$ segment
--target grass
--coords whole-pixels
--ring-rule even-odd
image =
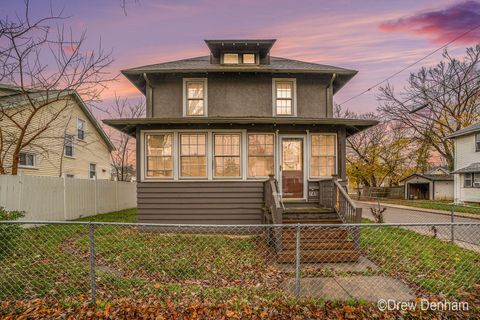
[[[472,292],[478,291],[480,283],[480,254],[461,248],[450,242],[437,239],[432,236],[423,234],[431,230],[424,227],[418,227],[416,231],[397,227],[367,227],[362,229],[361,244],[370,260],[380,267],[380,271],[398,278],[402,278],[425,293],[430,294],[440,294],[460,298]],[[371,223],[371,221],[364,218],[364,222]]]
[[[455,212],[462,213],[480,214],[480,205],[472,203],[467,206],[457,205],[451,205],[451,201],[442,201],[434,200],[436,201],[422,200],[413,200],[391,199],[381,199],[380,204],[384,203],[393,204],[429,209],[440,210],[444,211],[451,212],[453,206]]]
[[[162,301],[167,298],[176,301],[184,298],[205,299],[214,304],[231,298],[237,301],[267,301],[274,302],[280,299],[289,299],[287,294],[279,289],[281,281],[287,276],[264,259],[265,245],[262,239],[253,235],[229,235],[209,234],[207,229],[203,234],[178,233],[178,229],[158,232],[140,227],[130,226],[95,225],[95,262],[98,296],[102,299],[125,296],[134,297],[156,296]],[[26,229],[17,240],[15,249],[7,256],[0,260],[0,300],[15,299],[30,299],[34,297],[50,297],[63,299],[89,294],[89,238],[87,225],[52,225]],[[368,227],[361,230],[361,241],[363,253],[381,269],[374,273],[387,274],[404,280],[423,292],[434,295],[441,293],[458,297],[478,290],[480,279],[480,255],[443,241],[402,228],[386,227]],[[131,209],[79,219],[80,221],[117,222],[135,222],[137,210]],[[352,274],[336,273],[336,276],[347,276]]]

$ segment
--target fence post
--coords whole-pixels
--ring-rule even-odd
[[[451,229],[451,241],[453,244],[455,240],[454,231],[454,227],[453,223],[455,222],[454,205],[451,205],[451,224],[452,222]]]
[[[63,178],[63,215],[65,220],[68,220],[67,213],[67,201],[66,196],[67,198],[66,183],[66,177],[64,173]]]
[[[301,257],[300,250],[300,233],[301,229],[300,228],[300,224],[297,224],[296,233],[296,258],[295,279],[295,294],[297,301],[300,297],[300,261]]]
[[[354,229],[353,239],[354,241],[354,246],[356,250],[360,249],[360,233],[361,231],[359,226],[356,226]],[[355,224],[361,224],[362,222],[362,208],[358,207],[355,210]]]
[[[94,236],[94,224],[90,223],[89,223],[89,248],[90,246],[89,254],[90,276],[91,297],[92,299],[91,303],[94,305],[96,302],[96,283],[95,274],[96,276],[95,267],[95,257]]]

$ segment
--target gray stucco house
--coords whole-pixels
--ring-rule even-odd
[[[270,51],[276,40],[206,40],[210,55],[128,69],[121,72],[146,96],[146,118],[104,120],[107,124],[137,138],[138,218],[139,222],[222,224],[257,224],[264,221],[264,209],[268,204],[265,185],[270,175],[279,194],[274,200],[280,201],[280,207],[311,204],[317,207],[319,203],[333,187],[321,188],[319,181],[332,181],[333,176],[345,181],[346,149],[345,138],[377,123],[370,120],[333,118],[333,96],[358,72],[349,69],[270,56]]]

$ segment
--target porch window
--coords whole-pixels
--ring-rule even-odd
[[[475,148],[476,152],[480,152],[480,133],[477,133],[475,136]]]
[[[274,167],[274,134],[248,134],[248,177],[265,177],[273,173]]]
[[[206,145],[206,134],[180,134],[180,157],[181,177],[207,177],[207,168]]]
[[[296,114],[295,110],[296,106],[295,99],[295,79],[273,79],[274,87],[273,97],[274,105],[274,115],[279,116],[292,116]]]
[[[310,168],[310,177],[326,177],[334,175],[336,172],[336,136],[332,134],[312,134],[311,137]]]
[[[473,184],[473,174],[471,173],[468,173],[464,174],[464,187],[467,188],[471,188]]]
[[[241,138],[240,134],[214,134],[214,177],[240,177],[241,173],[240,164],[241,166],[240,155],[240,144]]]
[[[173,177],[173,145],[172,143],[173,139],[173,135],[169,133],[163,134],[148,134],[146,137],[146,145],[147,153],[146,155],[147,159],[146,163],[147,165],[146,176],[149,177],[170,178]]]
[[[206,79],[184,79],[184,85],[185,107],[184,114],[187,116],[206,116],[207,112],[206,111],[207,106],[206,97]]]

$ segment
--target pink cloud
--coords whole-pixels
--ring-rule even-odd
[[[434,43],[442,43],[447,42],[472,29],[480,23],[480,3],[476,1],[467,1],[452,5],[444,9],[421,12],[410,16],[381,23],[379,29],[386,32],[404,32],[424,36]],[[476,29],[457,41],[464,44],[480,43],[480,29]]]

